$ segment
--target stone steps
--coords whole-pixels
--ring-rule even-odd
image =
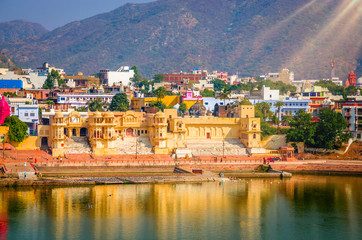
[[[88,141],[87,137],[73,137],[66,139],[65,144],[66,154],[70,154],[85,153],[90,154],[91,152],[91,148],[88,142]]]
[[[192,151],[192,154],[197,156],[202,155],[222,155],[224,151],[224,155],[247,155],[247,150],[244,145],[239,142],[239,140],[235,139],[228,139],[223,142],[222,140],[186,140],[186,147]]]
[[[136,139],[134,138],[126,138],[123,140],[119,138],[119,139],[116,140],[116,146],[119,151],[119,154],[135,154],[136,152]],[[137,144],[137,150],[138,154],[145,154],[143,155],[149,154],[153,154],[153,149],[150,142],[148,138],[139,137]]]

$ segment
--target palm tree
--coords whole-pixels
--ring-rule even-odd
[[[224,100],[224,105],[225,107],[225,103],[226,99],[230,99],[229,98],[230,91],[225,87],[220,93],[219,98]]]
[[[160,101],[165,97],[166,93],[166,89],[162,87],[157,88],[154,92],[155,96],[157,97],[157,101]]]
[[[263,112],[264,120],[266,120],[267,113],[270,109],[270,104],[266,102],[261,102],[260,104],[259,102],[259,107],[262,112]]]
[[[88,101],[87,104],[88,109],[93,112],[95,111],[99,111],[103,112],[108,105],[109,107],[109,103],[108,103],[104,101],[100,98],[97,98],[92,101]]]
[[[278,101],[275,103],[275,107],[279,108],[278,109],[278,122],[277,131],[279,135],[279,129],[280,125],[279,127],[281,115],[281,107],[284,106],[284,103],[280,101]]]

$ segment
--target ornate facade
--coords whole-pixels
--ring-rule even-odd
[[[40,142],[46,142],[52,150],[53,156],[63,156],[66,152],[66,140],[72,136],[79,137],[86,137],[94,155],[114,155],[118,153],[116,144],[118,140],[127,141],[131,141],[130,138],[148,138],[153,150],[154,154],[169,154],[180,148],[186,148],[186,140],[202,140],[207,142],[209,140],[219,140],[236,139],[248,149],[261,149],[260,138],[260,119],[255,117],[254,106],[250,105],[237,106],[235,118],[222,118],[211,116],[200,116],[196,117],[187,115],[183,117],[178,117],[176,109],[165,109],[164,112],[158,112],[155,114],[140,112],[129,111],[125,112],[89,112],[87,117],[81,116],[78,112],[74,111],[65,115],[61,112],[56,112],[56,114],[50,118],[50,126],[39,126],[40,131],[39,136],[46,139]]]

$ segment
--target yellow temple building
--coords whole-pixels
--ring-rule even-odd
[[[206,111],[201,107],[189,110],[194,113],[200,110],[200,114],[191,116],[188,112],[182,117],[178,116],[176,109],[165,109],[164,112],[148,113],[131,111],[121,112],[89,112],[85,115],[76,111],[68,112],[57,112],[50,118],[49,125],[39,125],[38,134],[42,147],[46,145],[51,149],[53,156],[63,156],[75,148],[78,153],[90,153],[97,155],[134,154],[134,146],[138,147],[139,154],[171,154],[180,151],[189,151],[195,154],[214,155],[213,151],[220,152],[220,144],[223,144],[223,152],[226,147],[230,154],[241,154],[262,153],[266,152],[261,146],[260,119],[255,117],[254,105],[244,105],[236,107],[236,118],[223,118],[206,115]]]

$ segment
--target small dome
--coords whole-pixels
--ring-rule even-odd
[[[361,77],[357,79],[356,84],[357,87],[362,87],[362,77]]]
[[[207,110],[205,106],[198,101],[192,106],[191,106],[189,110],[190,114],[190,115],[195,116],[202,116],[206,115]]]

